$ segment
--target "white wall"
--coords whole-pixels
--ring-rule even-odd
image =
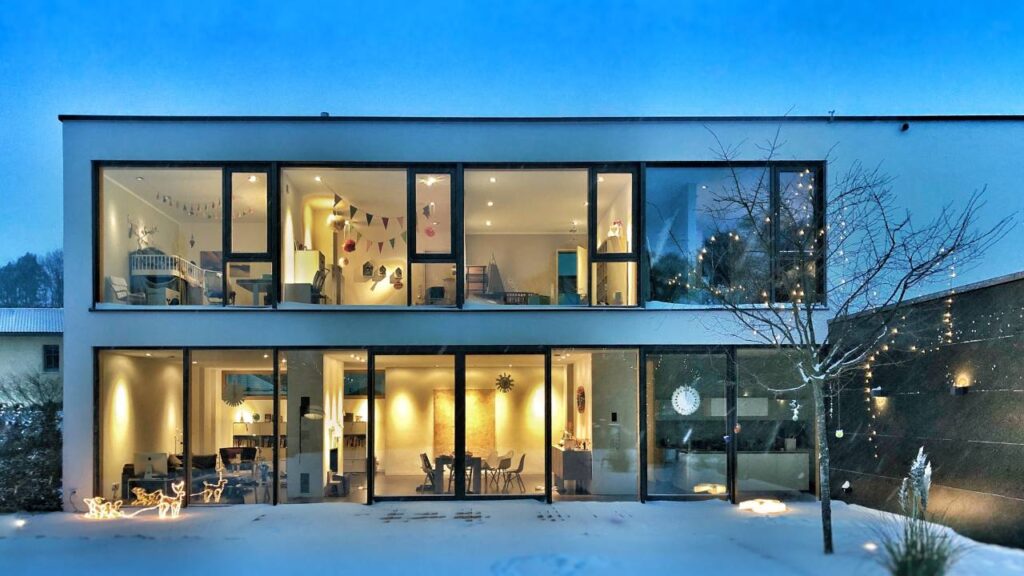
[[[14,375],[38,372],[43,372],[43,345],[62,345],[62,339],[60,335],[15,335],[5,334],[0,336],[0,376]],[[61,370],[56,374],[60,375],[63,371],[63,351],[62,349]]]
[[[760,160],[757,144],[773,137],[778,128],[786,145],[778,156],[784,160],[821,160],[832,151],[827,180],[831,183],[854,162],[881,167],[895,179],[893,185],[899,200],[923,219],[932,216],[946,203],[961,201],[971,191],[987,186],[988,204],[978,223],[984,227],[1005,214],[1022,212],[1024,202],[1018,179],[1024,170],[1024,121],[981,122],[911,121],[909,131],[900,132],[901,119],[868,122],[812,120],[758,121],[697,119],[664,121],[510,122],[236,121],[71,121],[63,123],[65,282],[65,488],[85,493],[92,484],[92,347],[97,346],[266,346],[277,345],[352,346],[412,344],[514,345],[703,344],[741,342],[727,313],[700,311],[604,310],[519,311],[515,313],[486,310],[432,311],[423,313],[292,311],[116,312],[92,313],[92,230],[91,211],[92,161],[97,160],[436,162],[556,162],[715,161],[709,127],[725,144],[741,144],[737,159]],[[1024,269],[1024,252],[1013,248],[1024,243],[1024,227],[1018,226],[992,250],[995,255],[958,277],[964,284]]]
[[[468,235],[466,239],[466,265],[488,265],[493,255],[496,262],[506,291],[530,292],[548,296],[555,302],[556,292],[556,254],[559,249],[574,250],[579,246],[586,247],[587,239],[585,234],[480,234]],[[584,284],[579,287],[585,291],[587,286]]]

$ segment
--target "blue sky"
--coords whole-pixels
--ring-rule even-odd
[[[44,251],[61,246],[61,140],[57,113],[140,114],[314,115],[326,110],[336,115],[622,115],[821,114],[929,114],[1024,114],[1024,2],[687,2],[525,2],[383,3],[215,2],[172,2],[162,9],[149,2],[6,2],[0,12],[0,165],[4,211],[0,211],[0,263],[27,251]]]

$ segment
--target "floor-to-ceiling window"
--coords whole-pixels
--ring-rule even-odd
[[[184,462],[184,431],[182,350],[103,350],[98,353],[98,404],[97,419],[99,442],[95,449],[99,452],[98,495],[111,501],[122,500],[125,506],[149,506],[146,495],[159,491],[169,497],[186,493]]]
[[[639,451],[638,376],[638,351],[634,349],[557,349],[552,351],[552,444],[551,448],[553,495],[556,499],[634,499],[638,497]]]
[[[542,495],[544,491],[545,449],[544,354],[468,354],[465,360],[465,439],[466,493],[476,495]]]
[[[376,399],[373,421],[376,457],[374,483],[374,494],[380,496],[445,496],[448,487],[447,482],[454,464],[456,424],[455,356],[447,354],[381,354],[374,356],[374,383]]]
[[[280,440],[275,434],[274,380],[272,349],[248,349],[244,350],[190,350],[190,399],[191,503],[196,505],[211,504],[264,504],[273,502],[273,481],[274,447]],[[278,446],[281,454],[286,453],[287,447],[283,443]]]
[[[727,429],[727,357],[725,353],[698,350],[685,352],[660,352],[647,354],[646,380],[647,414],[647,492],[652,495],[723,495],[727,493],[728,462]]]

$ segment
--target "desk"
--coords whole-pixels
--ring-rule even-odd
[[[446,485],[444,482],[444,470],[445,466],[453,467],[454,459],[454,455],[440,455],[435,458],[434,467],[434,494],[443,494],[446,490]],[[470,494],[481,494],[481,479],[480,481],[482,461],[481,457],[477,456],[466,455],[466,465],[471,471]],[[456,472],[453,468],[452,473]]]
[[[273,280],[268,278],[247,278],[237,279],[236,282],[238,285],[251,292],[253,296],[252,300],[254,306],[261,306],[265,305],[262,300],[261,296],[263,292],[269,293]]]

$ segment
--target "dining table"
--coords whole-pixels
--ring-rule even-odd
[[[451,468],[454,474],[454,455],[450,454],[436,456],[434,463],[434,478],[433,485],[435,494],[441,494],[445,492],[446,488],[444,471],[446,467]],[[466,453],[465,458],[466,467],[470,470],[470,494],[481,494],[482,457]]]

